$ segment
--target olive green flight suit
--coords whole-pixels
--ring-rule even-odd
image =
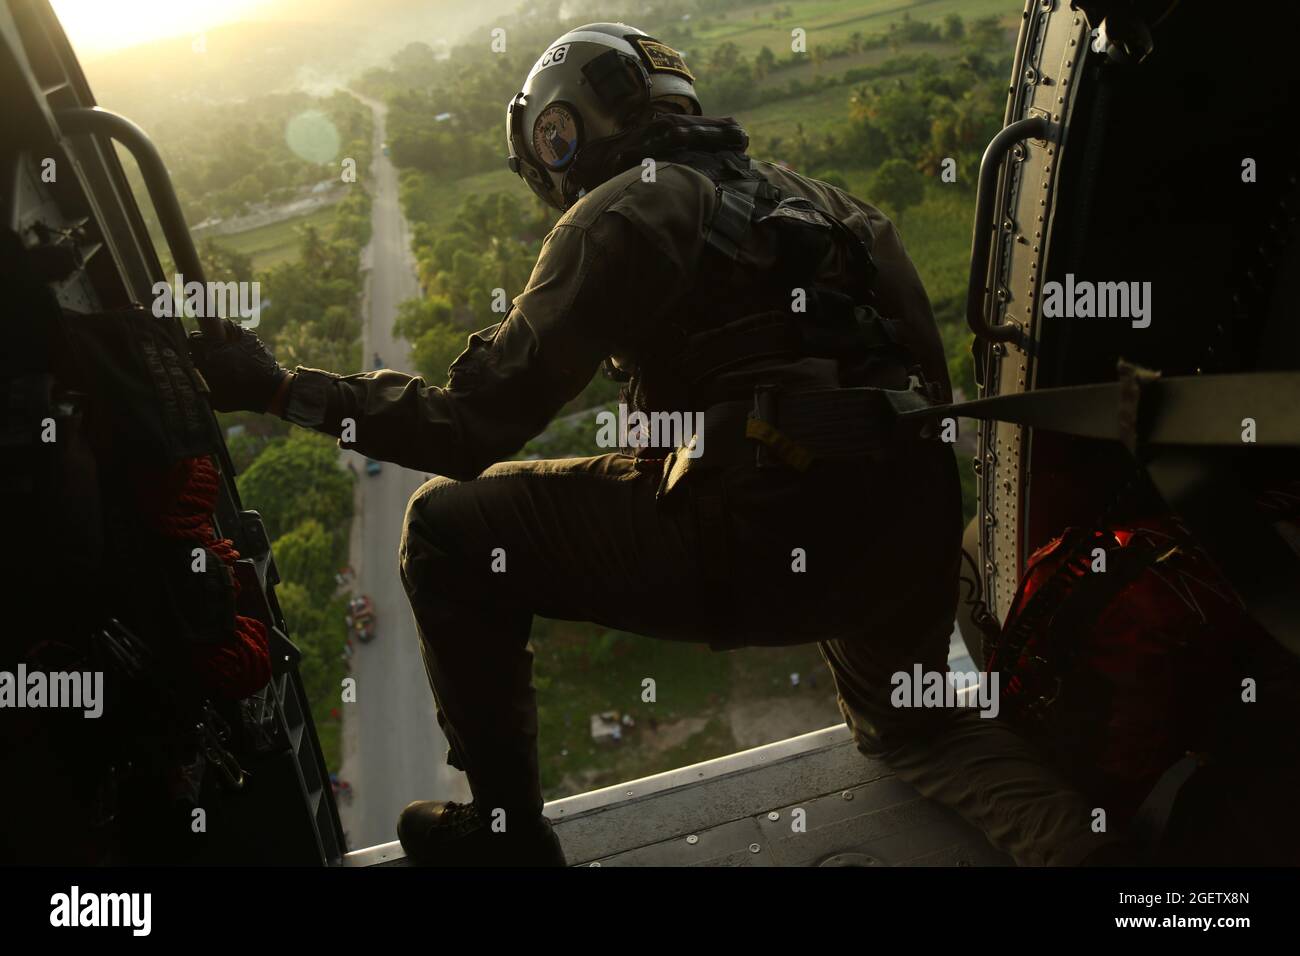
[[[702,413],[701,398],[656,372],[661,343],[697,329],[722,307],[737,315],[775,307],[758,294],[763,270],[722,267],[706,248],[705,232],[718,200],[711,180],[688,166],[660,162],[652,182],[638,168],[614,177],[576,202],[547,237],[529,283],[501,324],[473,335],[443,388],[390,370],[330,378],[326,430],[337,437],[343,417],[356,420],[355,451],[441,476],[420,487],[408,506],[399,560],[453,764],[465,770],[480,804],[531,813],[542,807],[537,768],[537,718],[528,641],[532,615],[590,622],[655,638],[705,642],[716,648],[818,642],[834,677],[843,713],[862,752],[885,759],[924,794],[959,810],[1022,863],[1074,863],[1098,844],[1086,806],[1001,722],[944,710],[896,709],[890,705],[891,675],[914,666],[944,672],[956,601],[961,532],[959,483],[950,445],[920,441],[884,463],[817,462],[806,472],[757,470],[745,459],[714,460],[707,440],[698,458],[664,449],[559,461],[506,462],[587,384],[606,356],[642,371],[637,396],[651,409]],[[943,350],[924,289],[893,225],[877,210],[835,189],[770,164],[754,166],[787,195],[808,196],[867,240],[879,271],[875,308],[905,324],[909,341],[929,380],[949,389]],[[811,389],[839,386],[834,360],[784,356],[720,373],[709,398],[748,398],[756,381]],[[846,262],[828,260],[817,278],[832,286],[845,281]],[[891,366],[872,385],[906,387],[904,370]],[[794,554],[805,555],[806,571],[794,572]]]

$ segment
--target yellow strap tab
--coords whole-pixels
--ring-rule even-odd
[[[746,437],[755,439],[767,445],[778,458],[786,464],[799,471],[806,471],[813,461],[813,455],[803,446],[791,440],[769,423],[750,417],[746,423]]]

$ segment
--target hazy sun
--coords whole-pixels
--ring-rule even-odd
[[[237,18],[249,10],[265,4],[268,0],[50,0],[74,48],[80,54],[96,54],[165,37],[191,35]]]

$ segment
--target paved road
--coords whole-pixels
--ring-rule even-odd
[[[340,776],[353,785],[353,802],[340,808],[352,849],[395,840],[395,821],[402,807],[413,799],[468,799],[468,790],[463,774],[445,765],[446,741],[436,723],[432,698],[422,665],[413,621],[398,574],[397,553],[406,502],[425,476],[387,463],[379,475],[367,476],[362,458],[350,453],[359,474],[358,520],[354,526],[353,564],[358,574],[358,590],[371,596],[376,607],[377,636],[373,643],[356,647],[352,673],[357,680],[357,703],[345,705],[344,754]],[[408,228],[398,201],[396,170],[378,146],[385,140],[383,103],[359,97],[373,111],[375,151],[372,163],[373,235],[362,261],[369,268],[367,321],[363,353],[369,366],[376,351],[388,368],[408,369],[409,345],[392,337],[392,326],[400,303],[419,294]]]

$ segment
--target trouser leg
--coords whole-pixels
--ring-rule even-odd
[[[710,567],[689,495],[656,500],[657,476],[637,474],[626,457],[502,464],[471,483],[436,480],[422,487],[409,506],[400,559],[440,716],[456,759],[480,804],[536,812],[542,806],[537,767],[537,716],[527,644],[532,615],[593,622],[647,636],[726,643],[794,644],[820,639],[845,715],[863,752],[883,758],[923,794],[957,810],[1021,863],[1073,863],[1108,838],[1090,833],[1090,808],[1010,728],[972,713],[893,708],[891,676],[918,663],[927,671],[945,672],[957,587],[961,522],[948,512],[943,472],[924,460],[871,477],[875,486],[853,481],[810,490],[793,485],[775,492],[768,478],[749,477],[729,489],[726,528],[732,565],[725,569]],[[719,635],[717,625],[735,621],[738,635]],[[730,587],[701,586],[705,582],[730,581]]]
[[[912,784],[924,796],[956,810],[1021,865],[1073,865],[1115,837],[1092,832],[1092,806],[1044,761],[1041,755],[1007,724],[969,709],[897,707],[892,697],[895,673],[911,675],[918,664],[924,673],[946,674],[958,587],[962,535],[955,471],[950,475],[937,461],[920,459],[912,465],[925,471],[911,474],[902,466],[884,482],[876,494],[902,498],[910,487],[913,507],[896,527],[882,529],[888,539],[906,542],[894,549],[894,562],[875,571],[886,580],[860,634],[820,644],[833,674],[845,716],[861,751],[890,765],[898,777]]]
[[[466,772],[476,803],[534,813],[543,807],[538,777],[536,698],[531,678],[532,654],[527,647],[533,614],[556,619],[591,621],[653,637],[693,638],[683,626],[682,607],[663,598],[692,593],[700,576],[693,520],[686,499],[656,502],[657,475],[639,473],[628,457],[612,455],[563,461],[502,463],[467,483],[436,479],[420,488],[408,506],[400,556],[401,571],[419,631],[424,659],[454,764]]]
[[[515,809],[529,815],[542,807],[537,768],[535,694],[531,678],[532,654],[527,645],[533,616],[526,609],[485,600],[483,593],[458,584],[470,576],[461,563],[471,559],[442,537],[443,520],[438,509],[454,505],[453,501],[432,502],[427,493],[423,500],[412,498],[402,542],[400,564],[402,579],[414,614],[424,667],[434,696],[438,722],[448,742],[448,762],[468,775],[473,795],[480,805]],[[493,760],[482,759],[489,752]]]

